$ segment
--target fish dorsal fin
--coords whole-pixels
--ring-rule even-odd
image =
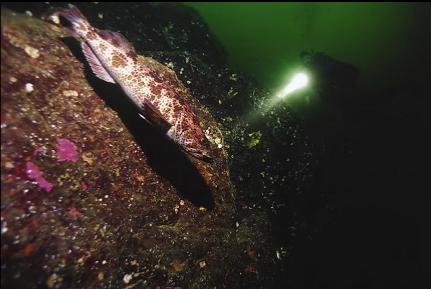
[[[142,117],[152,125],[160,129],[164,132],[168,131],[172,125],[163,117],[159,110],[152,105],[148,100],[144,100],[144,101],[141,107],[142,111]]]
[[[133,46],[122,34],[118,32],[114,32],[107,30],[99,30],[99,35],[106,40],[110,41],[113,45],[130,51],[135,52],[135,50]]]
[[[84,42],[81,42],[81,46],[84,54],[94,74],[99,78],[107,82],[114,83],[115,83],[115,81],[106,70],[101,63],[97,57],[93,52],[89,46]]]

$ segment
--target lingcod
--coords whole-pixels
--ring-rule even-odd
[[[63,17],[70,23],[67,27],[81,44],[82,51],[91,69],[95,76],[105,81],[118,85],[137,107],[141,116],[149,123],[159,129],[172,140],[180,146],[184,151],[197,158],[206,161],[211,161],[212,157],[210,147],[203,130],[199,123],[198,118],[189,105],[175,90],[169,83],[164,82],[157,72],[142,60],[131,43],[121,33],[105,30],[101,30],[92,26],[76,6],[58,12],[54,15]]]

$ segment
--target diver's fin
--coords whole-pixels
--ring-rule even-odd
[[[107,82],[114,83],[115,83],[115,81],[109,74],[98,59],[91,49],[85,42],[81,42],[81,46],[84,54],[94,74],[99,78]]]
[[[164,132],[166,132],[171,128],[172,124],[169,123],[162,115],[148,100],[144,100],[144,101],[141,107],[142,109],[142,115],[139,115],[142,117],[154,126],[160,129]]]

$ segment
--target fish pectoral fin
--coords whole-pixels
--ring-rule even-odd
[[[99,78],[107,82],[114,83],[115,83],[115,81],[106,70],[101,63],[97,57],[91,49],[85,42],[81,42],[81,46],[84,54],[94,74]]]
[[[160,129],[164,132],[167,132],[172,126],[172,124],[167,121],[162,115],[159,110],[155,107],[147,100],[146,99],[141,107],[142,111],[142,115],[139,115],[151,124],[156,127]]]

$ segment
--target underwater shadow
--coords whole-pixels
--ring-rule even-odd
[[[178,146],[139,116],[139,112],[137,108],[119,86],[104,81],[97,78],[91,70],[82,52],[78,41],[72,38],[63,38],[62,40],[70,49],[73,55],[85,65],[85,77],[94,90],[105,102],[108,106],[117,112],[120,118],[143,151],[147,157],[148,163],[154,170],[158,174],[168,180],[178,192],[181,197],[190,201],[196,206],[202,206],[210,210],[214,208],[214,200],[210,188],[195,166]]]

